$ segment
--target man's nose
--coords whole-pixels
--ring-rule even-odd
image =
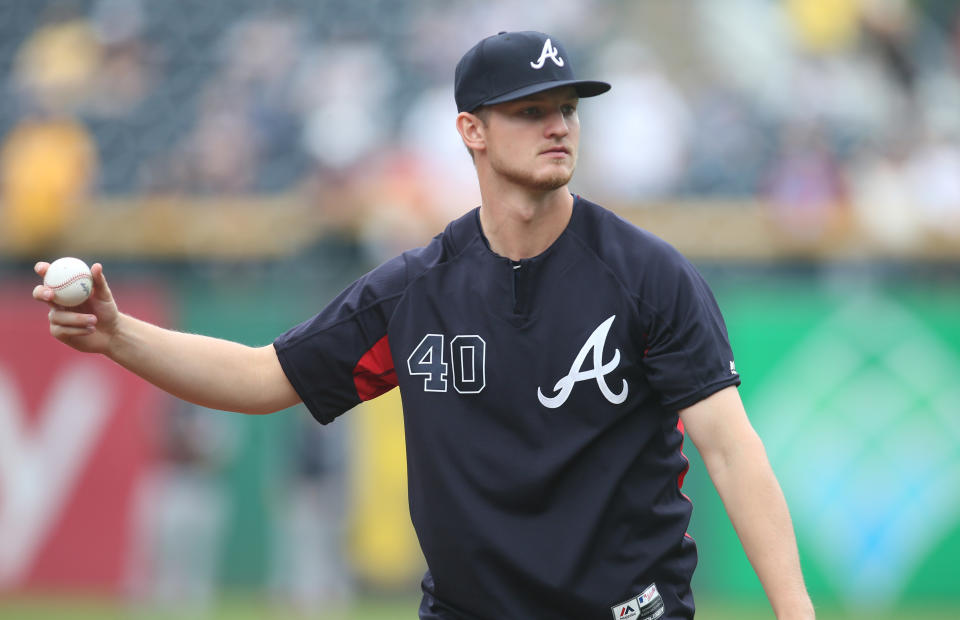
[[[561,137],[566,136],[569,132],[568,120],[562,110],[558,109],[549,114],[546,120],[545,133],[548,137]]]

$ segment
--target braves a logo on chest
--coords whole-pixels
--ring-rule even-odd
[[[620,392],[615,394],[606,383],[605,376],[617,368],[620,360],[620,350],[616,349],[611,360],[605,363],[602,359],[606,338],[617,315],[613,315],[598,326],[588,338],[575,358],[568,374],[557,381],[553,389],[556,393],[552,396],[548,397],[543,394],[540,387],[537,388],[538,399],[543,406],[550,408],[557,408],[564,404],[569,397],[576,382],[595,379],[602,394],[611,404],[619,404],[624,402],[628,394],[628,386],[626,380],[622,380]],[[584,363],[591,352],[593,367],[587,370],[583,370]]]

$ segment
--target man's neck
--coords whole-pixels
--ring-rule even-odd
[[[533,257],[542,253],[562,234],[572,216],[573,197],[565,186],[541,195],[500,195],[495,199],[484,196],[480,212],[481,226],[491,248],[497,254],[515,260]]]

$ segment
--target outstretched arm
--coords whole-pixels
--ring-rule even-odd
[[[164,329],[119,312],[103,273],[102,265],[97,263],[92,266],[94,289],[90,299],[76,307],[66,308],[53,304],[53,290],[40,284],[34,288],[33,297],[49,306],[50,335],[79,351],[102,354],[162,389],[184,400],[210,408],[254,414],[278,411],[300,401],[282,369],[272,345],[256,348],[225,340]],[[42,278],[49,264],[41,261],[34,269]]]
[[[806,591],[800,565],[795,535],[785,498],[769,463],[764,446],[748,420],[736,387],[728,387],[680,412],[685,429],[698,449],[748,557],[762,584],[778,620],[795,619],[811,620],[815,617],[811,601]]]

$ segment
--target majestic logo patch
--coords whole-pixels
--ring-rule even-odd
[[[559,52],[557,48],[552,45],[551,39],[547,38],[544,44],[540,57],[535,61],[530,62],[531,67],[538,70],[542,68],[548,58],[554,62],[559,67],[564,67],[564,60],[559,56]]]
[[[589,337],[577,355],[567,375],[558,380],[554,387],[555,395],[546,397],[538,386],[537,392],[538,398],[543,406],[550,408],[557,408],[564,404],[570,395],[575,383],[586,380],[595,379],[602,394],[610,402],[614,404],[620,404],[626,399],[628,392],[627,381],[623,379],[620,393],[614,394],[603,378],[618,367],[620,359],[619,349],[615,349],[613,357],[609,362],[603,363],[602,357],[607,335],[616,316],[613,315],[599,325]],[[592,351],[593,368],[587,370],[581,370],[588,355]]]
[[[624,603],[614,606],[611,610],[615,619],[620,620],[633,620],[637,618],[639,614],[636,608],[636,599],[632,599]]]

